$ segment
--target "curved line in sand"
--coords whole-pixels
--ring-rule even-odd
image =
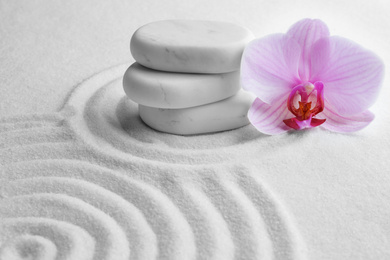
[[[75,259],[92,260],[95,249],[95,241],[85,229],[67,222],[47,218],[37,217],[17,217],[15,218],[2,218],[0,224],[0,243],[2,250],[0,250],[0,260],[2,255],[3,255],[5,259],[12,259],[12,254],[20,254],[31,251],[31,247],[36,250],[37,244],[31,244],[31,239],[27,239],[31,236],[38,238],[38,244],[41,242],[39,238],[43,238],[55,245],[55,257],[47,258],[60,260],[71,259]],[[44,248],[40,250],[47,251],[53,250],[52,248],[46,249]],[[41,256],[35,259],[47,259]],[[7,257],[4,256],[8,252],[3,251],[9,251]],[[46,253],[50,256],[50,251]]]
[[[48,218],[71,223],[84,229],[93,237],[96,242],[95,252],[94,257],[99,259],[126,260],[129,258],[129,245],[123,232],[114,220],[109,216],[103,213],[97,209],[79,199],[61,194],[37,193],[33,194],[14,196],[0,200],[0,218],[14,218],[25,217]]]
[[[206,135],[188,137],[178,136],[162,133],[152,130],[141,121],[137,111],[131,111],[129,107],[126,107],[126,103],[134,103],[125,96],[121,82],[122,77],[129,64],[123,64],[109,69],[94,75],[76,87],[60,112],[67,118],[71,128],[87,145],[107,155],[113,155],[125,159],[137,157],[143,159],[167,163],[194,164],[221,163],[227,160],[232,160],[237,156],[236,149],[237,145],[250,145],[250,140],[263,137],[260,133],[249,127],[245,127],[230,131]],[[127,131],[123,125],[129,125],[129,118],[126,117],[126,113],[137,113],[130,118],[133,129]],[[217,150],[219,154],[218,159],[211,158],[210,153],[215,155]],[[200,144],[207,145],[207,147],[196,147]],[[232,138],[230,133],[236,133]],[[136,109],[133,104],[131,109]],[[218,150],[215,148],[223,148]]]
[[[144,225],[136,226],[140,223],[136,222],[126,229],[120,229],[127,232],[129,228],[138,229],[138,233],[149,234],[148,239],[140,241],[134,245],[137,249],[139,254],[156,254],[157,250],[152,248],[158,247],[158,258],[165,259],[192,259],[196,251],[192,230],[185,219],[172,201],[157,189],[137,180],[122,175],[116,172],[83,162],[69,161],[62,161],[55,168],[45,172],[43,168],[36,172],[30,168],[24,172],[29,181],[25,181],[25,190],[32,190],[28,194],[41,191],[45,193],[52,192],[58,189],[57,193],[63,192],[73,198],[82,200],[87,202],[89,206],[96,204],[100,207],[99,212],[103,207],[105,213],[115,216],[114,209],[119,214],[124,210],[117,207],[108,210],[111,205],[118,205],[123,200],[135,206],[142,214],[154,232],[158,242],[153,243],[153,236]],[[51,176],[63,177],[63,179],[56,179],[57,185],[47,184],[46,177],[50,180]],[[88,192],[88,186],[98,189],[103,196],[93,196],[96,192]],[[38,188],[35,192],[32,178],[39,178],[37,181]],[[109,200],[110,196],[106,195],[111,193],[111,197],[116,197],[107,202],[98,199]],[[34,161],[26,164],[38,165],[40,162]],[[17,181],[6,180],[14,182],[16,186],[22,184]],[[82,174],[82,178],[75,178],[78,174]],[[69,187],[69,183],[72,183],[73,187]],[[11,190],[15,192],[10,183]],[[75,192],[80,192],[77,197]],[[51,159],[49,165],[53,165]],[[92,201],[97,198],[96,203]],[[142,257],[135,259],[146,259]],[[48,174],[43,177],[43,173]],[[73,186],[78,186],[77,190]],[[68,178],[74,178],[70,181]]]
[[[38,193],[65,194],[69,196],[78,198],[91,205],[110,216],[115,220],[125,233],[131,249],[131,258],[142,259],[150,259],[155,257],[156,252],[151,245],[154,245],[156,241],[155,235],[145,220],[141,212],[133,205],[129,203],[121,197],[114,193],[102,188],[99,186],[83,180],[61,177],[34,177],[8,182],[4,189],[0,189],[0,192],[5,193],[9,196],[24,195]],[[147,248],[149,250],[141,250]]]
[[[161,173],[161,182],[154,180],[154,185],[148,184],[148,175],[135,177],[131,177],[125,172],[117,172],[84,162],[77,162],[70,160],[39,160],[41,161],[17,163],[8,169],[15,173],[11,176],[0,174],[0,179],[20,184],[25,182],[25,189],[31,190],[27,192],[50,192],[50,185],[45,183],[56,180],[60,186],[62,178],[78,186],[77,181],[88,182],[90,186],[98,186],[111,192],[137,207],[143,214],[156,235],[159,246],[160,253],[159,258],[176,259],[208,258],[239,259],[271,258],[278,259],[305,259],[305,249],[304,244],[293,224],[293,222],[280,203],[264,184],[252,171],[245,168],[235,168],[231,170],[212,170],[190,177],[195,179],[187,180],[170,173],[166,172]],[[28,178],[37,178],[36,183],[42,188],[30,188]],[[58,192],[73,193],[72,188],[58,188]],[[85,185],[80,184],[80,188]]]
[[[96,239],[96,233],[90,233],[90,227],[73,219],[80,214],[80,219],[91,220],[96,229],[100,225],[107,236],[116,236],[113,241],[96,240],[100,249],[97,253],[103,257],[119,259],[112,250],[114,241],[119,251],[143,260],[147,256],[169,259],[191,259],[195,258],[218,259],[272,258],[279,259],[305,259],[306,248],[291,218],[284,209],[282,204],[259,178],[253,174],[254,170],[226,169],[224,173],[217,169],[220,164],[237,156],[235,152],[236,144],[218,149],[184,149],[180,147],[168,147],[156,139],[147,141],[129,137],[123,126],[124,121],[117,112],[126,106],[126,99],[118,91],[118,80],[128,65],[121,65],[94,75],[76,88],[58,115],[42,115],[18,117],[0,121],[0,127],[13,142],[12,148],[0,149],[0,157],[7,163],[26,161],[9,165],[10,175],[0,170],[0,180],[4,180],[10,187],[7,194],[7,185],[1,185],[0,219],[36,218],[41,219],[54,217],[54,221],[68,221],[70,225],[79,225]],[[107,111],[102,105],[110,90],[116,91],[116,106]],[[56,131],[64,137],[70,127],[72,137],[64,143],[53,143]],[[74,159],[82,159],[117,168],[115,171]],[[121,137],[113,142],[99,131],[115,131],[111,138]],[[205,175],[201,164],[218,164]],[[131,228],[123,217],[127,212],[136,224]],[[79,213],[71,216],[60,214],[65,207]],[[153,240],[153,248],[145,248],[146,238]],[[45,245],[40,238],[28,237],[21,241],[40,241]],[[96,119],[103,120],[105,125],[96,125]],[[25,137],[23,142],[15,140],[21,135]],[[31,203],[36,203],[38,209],[31,209]],[[192,174],[191,182],[183,178]],[[139,173],[125,172],[134,168]],[[224,134],[214,134],[215,139]],[[116,146],[124,141],[124,147]],[[56,160],[64,157],[71,160]],[[77,143],[66,142],[77,139]],[[130,234],[144,234],[137,237]],[[57,129],[50,135],[51,129]],[[239,142],[240,147],[246,143]],[[98,194],[93,202],[94,194]],[[171,158],[166,156],[169,151]],[[89,153],[95,153],[92,158]]]

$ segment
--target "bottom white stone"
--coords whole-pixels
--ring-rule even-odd
[[[240,90],[236,95],[218,102],[217,102],[195,107],[180,109],[163,109],[139,105],[139,113],[141,118],[147,125],[156,130],[168,133],[182,135],[191,135],[209,133],[235,129],[250,124],[247,115],[248,111],[255,98],[251,93]]]

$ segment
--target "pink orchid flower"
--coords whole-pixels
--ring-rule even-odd
[[[353,42],[344,38],[330,35],[326,24],[319,20],[304,19],[293,25],[286,34],[275,34],[251,41],[243,52],[241,67],[241,84],[244,89],[254,93],[257,97],[248,112],[248,117],[251,123],[261,132],[267,134],[279,134],[292,129],[297,130],[319,126],[335,132],[351,132],[359,130],[367,126],[375,117],[368,109],[375,101],[379,92],[384,73],[384,66],[382,62],[376,55]]]

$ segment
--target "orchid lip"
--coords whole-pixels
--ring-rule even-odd
[[[323,83],[320,81],[318,81],[313,84],[309,82],[304,83],[296,86],[292,90],[287,100],[287,106],[290,112],[294,114],[295,118],[286,119],[282,121],[288,126],[294,129],[299,130],[306,128],[310,128],[318,126],[324,123],[327,119],[321,119],[313,118],[314,116],[323,111],[324,107]],[[300,95],[300,99],[298,102],[298,107],[296,107],[297,99]],[[312,102],[315,101],[315,105],[312,109]]]

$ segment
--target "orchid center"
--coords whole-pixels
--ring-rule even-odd
[[[282,120],[286,125],[294,129],[298,130],[306,128],[310,128],[318,126],[324,123],[327,119],[322,119],[314,118],[318,113],[322,112],[324,108],[323,87],[323,83],[319,81],[313,83],[309,82],[303,83],[293,88],[287,100],[287,106],[289,110],[295,117],[293,118]]]

